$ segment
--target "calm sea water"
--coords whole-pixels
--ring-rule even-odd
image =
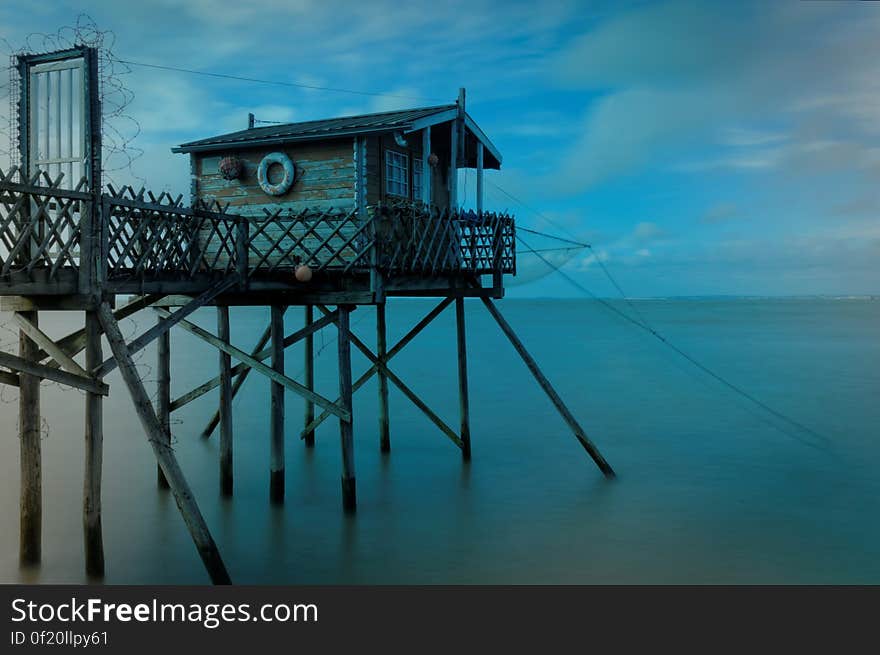
[[[806,434],[782,433],[758,411],[591,301],[504,300],[500,307],[620,476],[613,483],[602,478],[480,304],[468,302],[473,461],[463,465],[459,451],[391,386],[392,454],[384,458],[378,451],[375,381],[357,393],[354,408],[359,509],[355,518],[341,514],[338,424],[328,420],[318,432],[316,449],[307,451],[297,437],[302,421],[302,400],[288,393],[287,503],[279,509],[268,504],[268,382],[253,374],[235,403],[235,497],[225,501],[218,493],[217,441],[197,436],[217,404],[213,393],[176,414],[177,453],[235,582],[243,583],[880,583],[880,403],[876,402],[880,384],[880,300],[640,301],[637,308],[674,342],[770,404],[817,430],[828,442]],[[105,418],[104,530],[108,583],[204,583],[208,581],[171,496],[156,490],[154,461],[117,372],[113,374]],[[84,582],[81,523],[83,401],[80,393],[46,384],[42,399],[48,432],[43,443],[44,516],[43,567],[20,572],[17,561],[19,476],[15,392],[4,390],[0,408],[0,581]],[[448,310],[398,357],[392,366],[450,425],[458,425],[453,310]],[[216,374],[217,354],[188,333],[174,331],[173,391],[176,396]],[[396,301],[389,308],[389,342],[402,335],[433,305],[426,301]],[[267,309],[233,311],[233,339],[248,350],[268,320]],[[328,329],[316,371],[318,392],[336,397],[334,334]],[[364,307],[351,315],[356,333],[373,343],[374,312]],[[79,326],[63,315],[44,315],[46,329],[57,336]],[[151,391],[154,350],[146,350],[140,364]],[[289,373],[302,371],[302,351],[291,349],[286,363]],[[302,324],[302,309],[293,307],[287,315],[288,332]],[[214,329],[213,311],[203,311],[195,321]],[[367,363],[354,353],[355,377]],[[146,326],[123,323],[132,334]]]

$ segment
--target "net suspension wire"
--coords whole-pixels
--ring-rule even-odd
[[[649,335],[694,367],[717,382],[730,391],[784,424],[790,429],[785,429],[777,423],[770,421],[763,417],[766,422],[777,430],[807,446],[826,452],[830,451],[830,439],[794,418],[774,408],[743,387],[717,372],[680,347],[650,324],[625,292],[620,284],[610,271],[592,245],[548,234],[528,228],[517,226],[516,237],[527,253],[535,256],[572,286],[621,319]],[[520,231],[547,237],[571,244],[572,249],[587,248],[605,276],[635,316],[628,314],[607,300],[595,294],[587,287],[546,258],[542,253],[550,251],[557,251],[561,248],[535,249],[521,237]],[[526,209],[558,228],[563,229],[537,210],[533,209],[493,183],[493,186]]]

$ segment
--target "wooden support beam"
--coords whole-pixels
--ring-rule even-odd
[[[278,379],[272,379],[270,393],[270,502],[275,503],[283,503],[285,492],[284,431],[284,418],[285,410],[284,387]],[[284,332],[283,317],[283,308],[274,304],[270,309],[271,344],[272,350],[271,358],[272,370],[279,378],[284,377],[284,355],[283,336]]]
[[[114,311],[114,316],[118,320],[122,320],[129,317],[139,311],[162,299],[164,296],[160,294],[155,294],[137,297],[130,302]],[[84,349],[86,345],[86,330],[82,329],[74,332],[60,339],[55,343],[67,354],[71,357],[74,357]],[[40,361],[50,356],[47,352],[40,352]],[[56,362],[51,362],[46,364],[56,369],[58,366]]]
[[[482,213],[483,209],[484,195],[484,182],[483,178],[484,174],[484,148],[483,143],[478,140],[477,145],[477,159],[476,182],[476,209],[478,214]]]
[[[230,374],[236,378],[232,388],[232,398],[234,399],[246,381],[252,369],[244,364],[239,364],[230,371]],[[220,422],[220,410],[219,406],[201,434],[205,438],[209,438]],[[270,338],[270,328],[267,326],[257,343],[250,353],[255,357],[264,349]],[[190,399],[191,400],[209,391],[220,384],[220,375],[206,383],[209,386],[196,396]],[[176,409],[190,401],[188,400],[173,408]],[[199,390],[207,385],[202,385]]]
[[[304,350],[305,387],[314,393],[314,336],[312,332],[305,337]],[[315,413],[315,406],[312,401],[305,399],[304,423],[307,428],[314,419]],[[312,305],[305,305],[304,310],[305,327],[308,328],[314,323],[314,309]],[[314,430],[305,430],[302,435],[305,442],[306,447],[313,447],[315,440]]]
[[[387,377],[381,370],[378,374],[379,416],[379,430],[380,452],[385,453],[390,452],[390,426],[388,400],[388,388]],[[384,303],[376,306],[377,318],[377,355],[380,361],[385,362],[387,356],[386,329],[386,306]]]
[[[221,495],[231,496],[233,492],[233,441],[231,357],[227,352],[219,351],[220,393],[219,409],[220,415],[220,483]],[[218,336],[224,343],[229,344],[231,340],[230,330],[229,307],[217,307]]]
[[[607,478],[615,477],[614,471],[595,446],[540,369],[534,359],[528,352],[513,329],[499,311],[491,299],[482,297],[481,300],[527,366],[539,385],[544,391],[581,444]]]
[[[103,434],[103,400],[101,395],[87,392],[85,403],[85,462],[83,496],[83,517],[85,568],[88,576],[98,578],[103,577],[105,569],[102,526],[102,496]],[[86,326],[85,362],[87,369],[98,365],[102,362],[101,328],[98,316],[95,311],[88,311],[85,318]]]
[[[350,342],[358,348],[376,367],[383,374],[418,408],[454,443],[462,449],[463,444],[459,436],[435,413],[424,403],[418,395],[414,392],[395,374],[382,362],[371,351],[356,335],[349,333]]]
[[[463,298],[456,298],[456,319],[458,374],[460,410],[460,436],[462,443],[462,455],[465,460],[469,460],[471,456],[471,447],[469,417],[469,403],[466,342],[465,307]]]
[[[5,371],[0,371],[0,384],[5,384],[11,386],[20,387],[20,378],[17,374]]]
[[[450,156],[448,178],[449,206],[450,210],[454,211],[458,209],[458,199],[457,194],[458,182],[457,173],[458,167],[457,163],[459,132],[457,120],[450,125]]]
[[[4,352],[0,352],[0,365],[24,374],[54,381],[61,384],[104,395],[108,395],[109,387],[101,381],[77,375],[41,364],[35,362],[36,348],[27,360]]]
[[[339,385],[341,404],[350,413],[347,419],[340,418],[340,437],[342,457],[342,477],[341,481],[343,509],[347,512],[355,512],[357,504],[354,455],[352,409],[352,393],[351,363],[350,340],[351,336],[349,319],[350,307],[346,305],[340,305],[337,324],[339,333],[338,337]]]
[[[159,335],[157,343],[157,384],[158,388],[157,407],[157,415],[163,430],[163,434],[168,445],[171,446],[171,424],[170,420],[171,410],[170,402],[171,363],[170,340],[170,330],[165,330]],[[157,463],[157,484],[159,488],[168,489],[168,483],[160,466]],[[158,322],[167,320],[159,317]]]
[[[431,126],[426,126],[422,132],[422,189],[420,190],[422,202],[429,207],[432,203],[431,191],[432,173],[432,168],[429,161],[431,150]]]
[[[129,353],[133,355],[199,308],[205,305],[222,293],[238,283],[237,276],[231,275],[221,280],[187,304],[173,313],[166,316],[167,320],[156,324],[146,332],[135,339],[128,345]],[[98,368],[94,372],[97,377],[102,377],[118,366],[114,358],[109,358]]]
[[[61,367],[69,372],[82,377],[90,377],[88,373],[74,360],[57,345],[54,341],[20,313],[15,313],[13,316],[21,331],[27,335],[34,343],[42,348]]]
[[[157,459],[165,475],[180,511],[212,582],[216,584],[230,584],[231,581],[220,554],[201,513],[191,490],[176,459],[173,448],[166,443],[162,426],[156,415],[117,323],[108,304],[103,302],[98,312],[99,318],[117,362],[123,379],[131,394],[135,410]]]
[[[171,402],[171,410],[175,411],[220,385],[220,376],[218,375]],[[332,323],[335,319],[335,314],[331,317],[325,317],[314,323],[284,338],[284,347],[287,348],[303,338],[307,338],[316,331]],[[270,337],[270,328],[267,327],[261,339],[251,353],[251,357],[263,362],[271,356],[271,347],[264,348]],[[233,397],[235,396],[252,368],[247,364],[242,362],[231,368],[231,373],[236,379],[236,383],[233,388]],[[209,423],[202,436],[209,437],[219,421],[219,408],[213,420]]]
[[[196,325],[186,320],[182,320],[178,324],[186,330],[217,348],[229,353],[232,357],[246,364],[263,375],[304,397],[312,399],[316,404],[328,410],[333,414],[341,418],[348,418],[348,412],[317,393],[311,392],[299,383],[277,372],[257,359],[250,356],[236,347],[224,343],[215,336]],[[156,309],[160,314],[166,316],[171,314],[164,309]]]
[[[195,388],[173,401],[171,406],[173,412],[219,386],[221,380],[219,375]],[[308,326],[285,337],[283,346],[286,348],[300,340],[306,338],[314,332],[326,325],[332,323],[332,319],[322,319],[322,323]],[[271,357],[271,347],[265,348],[270,338],[270,329],[268,326],[251,353],[251,357],[263,361]],[[240,363],[231,368],[231,375],[236,378],[232,391],[234,399],[252,369],[245,363]],[[202,437],[209,437],[219,422],[219,408],[202,433]]]
[[[40,564],[41,557],[42,527],[42,472],[40,394],[40,377],[34,374],[32,367],[39,366],[35,362],[38,351],[36,344],[22,331],[19,340],[20,361],[28,365],[20,368],[19,415],[20,459],[20,563],[25,566]],[[26,312],[23,318],[38,326],[38,312]]]
[[[414,326],[387,354],[386,361],[389,361],[409,343],[447,307],[453,302],[453,298],[445,298]],[[378,370],[377,366],[373,364],[353,385],[353,392],[359,390]],[[308,425],[301,434],[302,439],[308,430],[314,431],[322,422],[331,416],[330,412],[325,411]],[[324,307],[321,312],[327,311]],[[331,315],[327,314],[325,318]],[[337,403],[341,402],[337,399]]]

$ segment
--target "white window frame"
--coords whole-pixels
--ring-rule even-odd
[[[409,162],[409,158],[408,154],[389,149],[385,150],[385,174],[384,178],[385,194],[399,197],[410,198]],[[395,175],[396,170],[399,174]]]
[[[31,167],[27,175],[32,176],[36,170],[45,170],[53,179],[61,172],[66,173],[60,188],[72,189],[85,173],[86,129],[86,118],[85,59],[81,57],[32,65],[29,70],[29,91],[30,121],[29,148]],[[61,76],[65,76],[65,89],[61,92]],[[67,127],[63,134],[67,139],[62,138],[62,126]]]

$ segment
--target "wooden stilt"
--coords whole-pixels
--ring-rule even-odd
[[[314,391],[314,337],[311,333],[305,338],[304,349],[305,385],[309,391]],[[314,419],[315,413],[315,407],[314,402],[309,399],[305,399],[305,406],[304,423],[306,428],[302,436],[307,447],[313,447],[315,442],[315,436],[314,429],[309,429],[308,427]],[[311,326],[314,320],[314,311],[312,305],[305,305],[304,309],[305,317],[305,327],[307,328]]]
[[[219,405],[220,419],[220,487],[222,496],[230,496],[233,492],[233,445],[231,357],[227,352],[219,351],[220,397]],[[229,308],[225,306],[217,307],[218,333],[219,339],[228,344],[231,338],[230,329]]]
[[[252,369],[248,367],[242,367],[236,377],[232,390],[232,397],[235,397],[248,377]],[[219,407],[208,423],[202,433],[202,437],[209,438],[220,421],[220,412]],[[269,341],[270,335],[270,328],[267,327],[264,331],[256,345],[252,351],[251,355],[255,356],[261,352]],[[209,390],[214,386],[205,385]],[[236,375],[235,368],[231,374]],[[217,383],[219,386],[219,378]]]
[[[83,517],[85,564],[87,576],[103,577],[105,568],[102,529],[102,507],[101,498],[103,447],[103,399],[101,395],[86,391],[85,426],[85,461],[83,503]],[[88,311],[85,320],[86,339],[85,346],[85,358],[86,368],[90,370],[102,362],[101,329],[99,320],[95,312]]]
[[[462,443],[458,435],[435,413],[392,371],[376,357],[376,356],[356,335],[349,333],[350,343],[360,350],[365,357],[375,366],[377,370],[383,372],[390,381],[418,408],[452,441],[461,449]]]
[[[338,345],[340,404],[351,413],[352,409],[352,392],[350,335],[349,319],[350,307],[343,305],[339,307],[338,328]],[[354,512],[356,508],[356,488],[353,443],[353,415],[347,420],[340,418],[340,433],[342,457],[342,487],[343,509],[347,512]]]
[[[390,425],[388,403],[388,381],[384,371],[380,370],[378,374],[379,412],[379,430],[380,452],[387,453],[391,451],[390,438]],[[386,329],[386,305],[383,303],[376,306],[377,318],[377,357],[383,362],[387,354]]]
[[[273,379],[271,383],[270,446],[270,501],[274,503],[283,503],[285,494],[284,433],[285,404],[284,391],[284,386]],[[277,373],[284,375],[284,335],[283,310],[282,306],[272,305],[271,310],[271,367]]]
[[[606,477],[611,478],[615,477],[614,471],[595,446],[542,372],[534,359],[528,352],[514,331],[501,314],[491,299],[483,297],[482,301],[525,363],[539,384],[573,432],[578,440]]]
[[[157,405],[157,413],[166,441],[170,445],[171,434],[170,423],[170,331],[166,330],[157,339],[157,384],[158,388]],[[157,463],[157,483],[160,489],[168,489],[168,483],[160,466]],[[158,322],[160,323],[166,319],[159,318]]]
[[[24,565],[38,564],[41,559],[42,493],[41,450],[40,378],[23,371],[20,373],[19,406],[20,464],[21,469],[20,486],[20,562]],[[29,362],[36,362],[39,354],[39,347],[22,331],[20,335],[19,354],[22,359]],[[38,326],[38,313],[34,311],[22,312],[22,317],[33,325]]]
[[[465,460],[471,459],[471,448],[469,418],[469,402],[465,319],[464,298],[456,298],[456,317],[458,364],[459,395],[460,405],[460,437],[462,444],[462,455]]]
[[[132,397],[134,408],[167,480],[179,509],[208,573],[215,584],[230,584],[230,579],[217,547],[210,533],[189,486],[177,461],[173,449],[165,442],[164,432],[147,394],[110,306],[106,302],[101,304],[98,315],[123,379]]]
[[[447,307],[453,302],[453,298],[445,298],[424,317],[403,337],[387,353],[387,360],[390,360],[400,352],[440,314]],[[358,390],[376,374],[381,367],[374,362],[370,369],[363,373],[353,385],[353,392]],[[310,425],[306,426],[306,430],[314,430],[331,415],[331,412],[324,410]],[[325,318],[332,315],[335,319],[335,313],[331,313],[324,306],[318,305],[322,312],[326,312]]]
[[[192,333],[220,350],[228,353],[234,358],[239,360],[242,364],[251,368],[298,394],[314,401],[316,405],[328,410],[334,415],[344,418],[348,418],[348,412],[321,395],[308,390],[305,386],[286,376],[277,372],[270,366],[265,365],[260,360],[229,344],[224,343],[211,333],[188,321],[179,322],[180,327]],[[292,335],[283,339],[282,346],[286,347],[293,342]],[[270,348],[265,357],[271,357],[273,348]],[[160,309],[159,314],[164,316],[168,313]],[[316,327],[322,322],[317,320],[312,327]],[[186,403],[178,404],[173,401],[172,408],[176,405],[181,406]],[[333,319],[327,318],[328,323],[334,321],[335,315]],[[233,373],[240,369],[233,367]],[[216,377],[218,385],[220,376]]]

